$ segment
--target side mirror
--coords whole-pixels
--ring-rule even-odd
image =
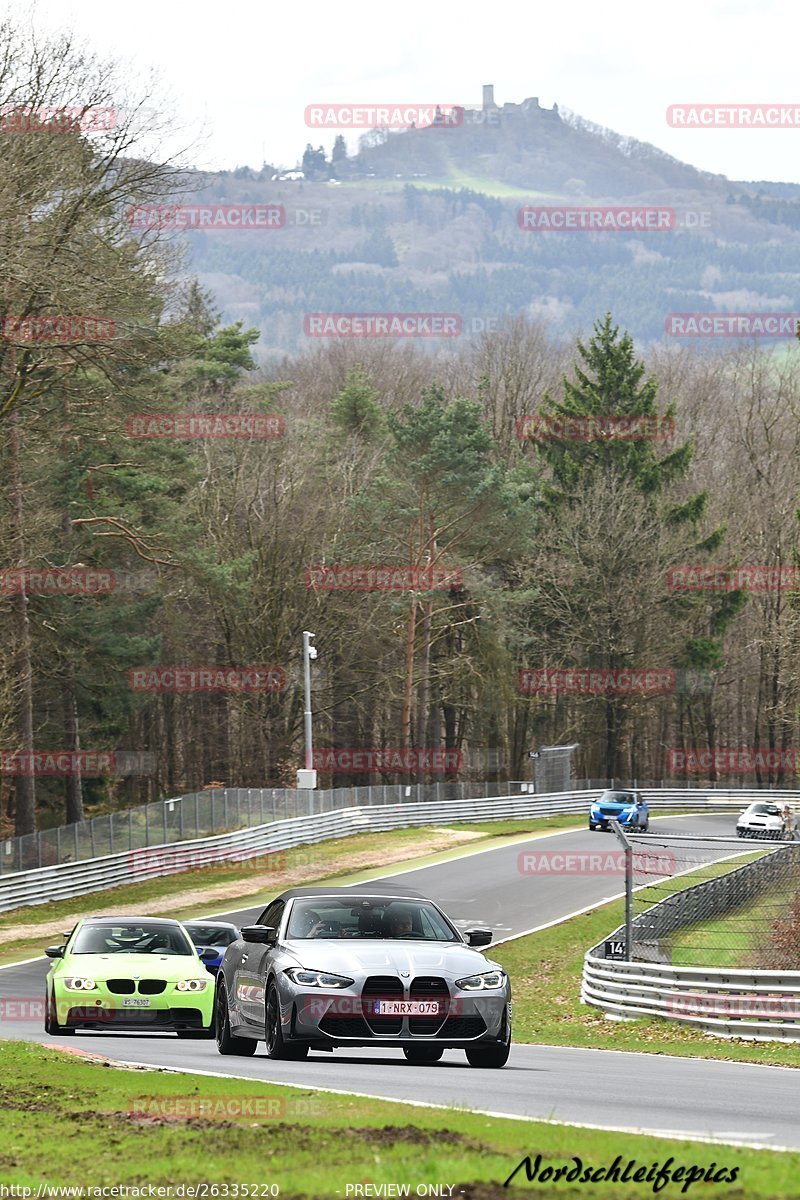
[[[63,958],[65,948],[62,946],[50,946],[45,949],[45,955],[51,959]]]
[[[470,946],[478,947],[488,945],[492,942],[493,935],[492,931],[487,929],[474,929],[465,932],[466,940]]]
[[[212,947],[204,947],[199,952],[200,959],[205,962],[215,960],[218,956],[218,952],[216,948]]]
[[[277,929],[270,926],[254,925],[241,928],[241,936],[245,942],[250,943],[268,945],[274,945],[277,941]]]

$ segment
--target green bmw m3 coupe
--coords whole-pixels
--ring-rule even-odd
[[[179,1037],[213,1037],[213,979],[204,966],[203,956],[197,950],[182,925],[173,919],[140,917],[94,917],[80,919],[62,946],[49,946],[45,952],[54,961],[46,977],[45,1031],[52,1035],[69,1034],[80,1028],[96,1031],[120,1032],[141,1031],[148,1032],[175,1031]]]

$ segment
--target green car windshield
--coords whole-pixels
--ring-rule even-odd
[[[82,954],[145,953],[192,956],[196,951],[180,927],[154,922],[128,925],[120,924],[87,924],[80,928],[69,953]]]

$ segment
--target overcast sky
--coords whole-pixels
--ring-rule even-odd
[[[108,0],[39,0],[34,23],[44,29],[71,28],[101,55],[119,58],[144,72],[155,68],[171,106],[195,138],[194,163],[205,168],[259,167],[263,160],[293,166],[309,140],[330,149],[335,134],[306,128],[303,111],[311,102],[479,104],[483,83],[494,83],[498,103],[538,95],[543,106],[558,102],[597,123],[651,143],[693,165],[738,179],[770,179],[800,183],[800,129],[682,130],[668,127],[665,110],[672,103],[800,103],[800,3],[796,0],[676,0],[664,5],[640,0],[485,3],[475,0],[434,4],[316,0],[294,3],[141,0],[117,5]]]

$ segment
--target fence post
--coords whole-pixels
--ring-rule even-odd
[[[145,844],[148,848],[150,844],[149,833],[149,803],[145,807]],[[92,851],[94,856],[94,837],[92,837]]]
[[[168,840],[167,813],[167,804],[165,800],[162,803],[163,827],[163,840],[165,844]]]
[[[75,861],[79,861],[79,849],[78,826],[77,822],[73,824],[74,834],[74,853]]]
[[[633,847],[624,833],[618,821],[611,818],[609,822],[610,827],[624,848],[625,858],[625,919],[626,941],[626,961],[632,961],[633,955],[633,914]]]
[[[61,862],[61,827],[56,826],[57,842],[57,862],[60,866]]]
[[[210,812],[211,814],[210,818],[211,832],[212,834],[216,832],[215,814],[215,789],[212,788],[210,793],[211,799]]]
[[[223,790],[223,827],[228,830],[229,824],[228,801],[228,791],[227,788]]]
[[[129,851],[133,850],[132,839],[132,828],[133,824],[132,817],[132,807],[128,810],[129,812]]]
[[[183,797],[181,797],[179,801],[179,840],[184,840],[184,824],[183,801]]]
[[[199,837],[199,796],[196,791],[194,795],[195,805],[194,804],[195,811],[195,838]]]

